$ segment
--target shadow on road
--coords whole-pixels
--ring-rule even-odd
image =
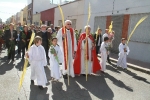
[[[100,76],[88,75],[88,81],[86,81],[86,77],[81,77],[83,76],[77,77],[74,79],[85,88],[92,94],[98,98],[104,100],[113,100],[114,94],[110,87],[108,86],[105,80],[104,76]]]
[[[105,77],[110,79],[113,83],[115,85],[121,88],[123,88],[131,92],[133,92],[133,89],[130,87],[125,85],[122,81],[118,80],[109,74],[107,73],[106,72]]]
[[[112,65],[107,65],[106,69],[116,73],[122,74],[121,73],[120,71],[116,69],[114,64],[110,64]]]
[[[133,71],[127,70],[129,71],[124,71],[125,73],[131,76],[135,79],[140,80],[138,81],[142,81],[148,84],[150,84],[150,82],[146,81],[148,80],[140,76],[137,76],[137,74],[132,72]]]
[[[92,99],[89,93],[86,89],[80,88],[76,81],[74,79],[70,78],[70,84],[68,87],[68,80],[65,79],[64,81],[66,85],[67,90],[65,91],[62,89],[63,83],[59,82],[54,82],[53,80],[52,85],[52,90],[53,94],[52,96],[53,100],[81,100],[82,97],[82,100],[92,100]]]
[[[29,100],[49,100],[49,94],[47,94],[47,92],[48,88],[44,88],[44,90],[40,90],[37,86],[33,85],[30,85],[30,95]]]
[[[52,80],[51,79],[50,73],[50,69],[47,67],[43,68],[45,69],[46,76],[48,81]]]
[[[15,68],[19,70],[19,71],[23,71],[24,63],[24,59],[21,59],[20,62],[17,62]]]
[[[6,71],[8,71],[12,70],[15,64],[13,64],[12,60],[10,63],[10,60],[7,60],[7,56],[4,56],[4,57],[0,59],[0,75],[2,75],[6,73]]]

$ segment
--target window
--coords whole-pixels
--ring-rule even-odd
[[[42,24],[45,24],[45,21],[42,21]]]
[[[28,10],[28,18],[31,18],[31,10]]]
[[[48,21],[47,24],[47,26],[50,26],[51,22],[52,21]]]
[[[39,24],[39,22],[36,22],[37,27]]]

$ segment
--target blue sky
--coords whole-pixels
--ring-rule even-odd
[[[31,0],[0,0],[0,17],[4,23],[7,19],[8,18],[15,14],[25,7],[28,3],[29,2],[31,2]],[[56,3],[60,2],[60,0],[53,0],[54,3]],[[66,0],[68,1],[73,1],[71,0]],[[64,1],[65,1],[65,0],[61,0]]]

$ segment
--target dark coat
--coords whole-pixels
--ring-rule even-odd
[[[96,34],[94,34],[94,37],[96,44],[97,47],[99,39],[100,39],[100,46],[102,42],[102,35],[100,35],[100,38],[98,34],[97,39],[96,41]]]
[[[25,46],[27,42],[26,40],[27,40],[27,36],[29,33],[26,35],[24,31],[22,31],[20,32],[19,38],[22,45],[22,46]],[[22,36],[25,35],[25,37]],[[23,41],[23,40],[25,40]],[[24,42],[25,41],[25,42]]]
[[[11,33],[10,28],[9,30],[5,30],[5,32],[3,33],[5,33],[4,37],[6,44],[7,47],[9,47],[9,44],[10,40],[9,40],[11,37]],[[14,40],[13,40],[16,44],[17,35],[17,31],[15,30],[13,30],[13,36]]]

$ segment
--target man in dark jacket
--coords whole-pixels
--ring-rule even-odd
[[[31,36],[29,31],[28,31],[28,28],[27,25],[24,25],[24,27],[23,27],[23,31],[20,32],[19,39],[20,40],[19,43],[20,43],[20,51],[22,51],[22,58],[24,58],[24,55],[25,55],[25,47],[27,51],[28,45],[29,44],[29,41]],[[27,42],[27,38],[29,39]],[[28,43],[28,44],[27,44]],[[26,47],[27,47],[27,48]]]
[[[29,26],[25,25],[24,26],[23,34],[24,32],[26,36],[26,43],[25,46],[26,44],[25,48],[27,52],[28,48],[28,47],[32,33],[32,31],[27,29],[29,28],[27,27]]]
[[[47,59],[48,57],[49,43],[50,36],[49,32],[46,31],[47,26],[45,25],[41,25],[41,32],[40,30],[37,34],[36,32],[36,36],[38,36],[42,37],[42,46],[44,47],[46,54]]]
[[[51,30],[52,28],[52,33],[56,32],[55,31],[54,26],[52,23],[50,26]]]
[[[17,32],[18,31],[14,30],[14,25],[12,22],[9,26],[9,29],[5,31],[5,35],[4,38],[5,36],[6,46],[8,50],[8,59],[12,59],[12,61],[14,61],[15,51],[15,45],[17,36]]]
[[[100,28],[96,31],[96,35],[95,33],[94,37],[96,44],[96,53],[98,54],[100,50],[100,48],[102,41],[102,34],[101,36],[102,30]]]

